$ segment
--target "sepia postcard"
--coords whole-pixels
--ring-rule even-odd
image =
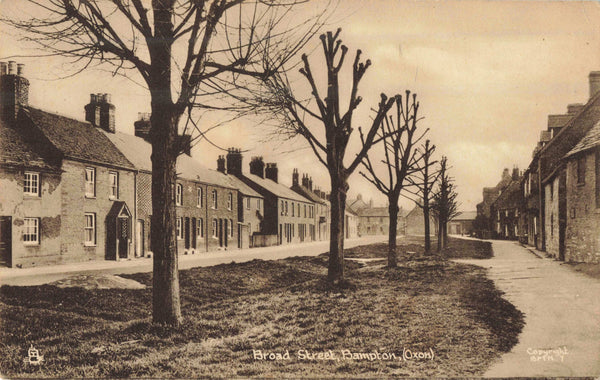
[[[0,0],[0,378],[600,378],[600,3],[596,1],[385,0]]]

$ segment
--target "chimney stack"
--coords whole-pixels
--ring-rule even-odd
[[[7,62],[0,62],[0,118],[8,122],[15,122],[20,107],[28,107],[29,80],[22,76],[24,70],[24,64],[18,64],[14,61]]]
[[[302,186],[308,189],[308,176],[307,174],[303,174],[302,179]]]
[[[229,148],[227,153],[226,160],[227,173],[233,175],[237,177],[242,177],[242,158],[241,149],[237,148]]]
[[[313,184],[312,177],[309,177],[308,184],[308,188],[311,192],[313,189]]]
[[[600,71],[591,71],[589,75],[590,98],[597,94],[600,89]]]
[[[277,164],[275,163],[267,163],[266,165],[265,174],[265,178],[269,179],[277,183],[278,181],[278,171]]]
[[[296,168],[293,169],[292,180],[292,186],[298,186],[299,184],[299,176],[298,169]]]
[[[578,113],[583,109],[584,105],[585,104],[578,103],[574,103],[576,104],[569,104],[567,107],[568,112],[566,112],[570,115],[574,115]]]
[[[115,133],[115,106],[109,102],[111,102],[111,98],[110,94],[102,93],[90,94],[90,103],[85,106],[85,120],[91,123],[95,126],[101,128],[110,133]]]
[[[518,180],[520,175],[519,176],[519,171],[518,167],[515,166],[513,169],[512,175],[512,179],[513,181],[517,181]]]
[[[225,156],[221,155],[219,155],[217,161],[217,171],[218,171],[225,174],[226,172],[226,163]]]
[[[189,156],[191,156],[191,140],[192,136],[188,134],[183,134],[185,135],[178,135],[176,139],[176,142],[179,148],[178,149],[180,153],[184,153]]]
[[[138,112],[138,120],[134,123],[134,127],[135,131],[134,132],[135,136],[143,138],[146,142],[151,142],[150,138],[151,120],[150,122],[151,113],[144,113]],[[93,93],[92,96],[96,96]]]
[[[256,156],[251,158],[251,161],[249,165],[250,167],[250,174],[256,175],[257,176],[261,178],[264,178],[264,166],[263,157],[261,156]]]

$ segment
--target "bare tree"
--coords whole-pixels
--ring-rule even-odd
[[[438,162],[431,159],[436,147],[430,143],[430,140],[426,140],[425,144],[418,149],[420,159],[418,162],[419,170],[415,170],[413,175],[408,178],[409,186],[406,187],[405,197],[414,201],[416,205],[423,210],[424,226],[425,235],[424,238],[425,254],[430,253],[431,249],[430,201],[433,188],[440,175],[440,170],[432,170],[432,166]],[[407,192],[411,195],[406,195]]]
[[[458,195],[455,190],[453,179],[448,175],[447,158],[443,157],[440,163],[440,180],[438,188],[433,197],[432,209],[438,223],[438,252],[440,252],[447,247],[447,240],[448,236],[447,229],[447,224],[458,215],[458,204],[456,199]]]
[[[151,235],[154,254],[153,291],[153,322],[176,325],[181,322],[179,290],[177,248],[175,230],[174,185],[176,179],[176,160],[181,150],[178,137],[178,127],[182,118],[196,107],[214,108],[229,108],[226,96],[236,97],[250,79],[263,80],[279,70],[306,42],[319,25],[318,19],[312,23],[300,20],[296,27],[282,22],[300,0],[150,0],[122,0],[102,1],[80,0],[27,0],[22,3],[35,7],[36,17],[21,20],[4,18],[3,22],[21,31],[24,39],[39,45],[51,54],[67,57],[83,71],[95,62],[112,66],[115,75],[136,72],[143,80],[142,85],[148,89],[151,100],[152,186],[152,208]]]
[[[353,114],[363,99],[358,95],[358,87],[371,61],[361,62],[361,51],[357,50],[352,67],[352,74],[348,107],[345,111],[341,110],[339,75],[348,49],[339,38],[340,28],[335,33],[329,32],[320,36],[322,48],[326,63],[327,84],[326,97],[322,97],[307,56],[303,54],[300,72],[307,80],[311,90],[311,102],[295,97],[287,77],[279,76],[265,81],[271,98],[263,100],[261,105],[270,113],[279,118],[279,131],[284,134],[302,136],[308,143],[319,161],[327,168],[331,183],[331,222],[328,273],[328,281],[333,284],[342,284],[344,280],[344,218],[349,176],[353,173],[372,146],[384,137],[377,137],[377,133],[387,113],[395,103],[395,98],[389,98],[383,94],[367,131],[363,138],[364,143],[349,165],[345,164],[346,151],[353,129]],[[321,125],[322,129],[311,124]]]
[[[420,170],[419,165],[419,158],[415,146],[428,130],[416,136],[417,129],[419,102],[416,101],[416,94],[410,95],[410,91],[406,91],[405,99],[397,95],[395,117],[386,115],[382,126],[377,135],[382,141],[384,157],[381,162],[385,168],[386,174],[379,174],[372,162],[373,148],[364,158],[362,163],[366,170],[359,173],[388,198],[389,227],[388,238],[388,267],[397,267],[397,229],[399,208],[398,203],[400,195],[404,187],[406,179],[415,172]],[[361,141],[365,145],[365,138],[361,132]]]

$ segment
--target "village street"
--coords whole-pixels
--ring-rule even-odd
[[[485,377],[523,377],[600,376],[600,281],[575,272],[556,261],[539,257],[512,241],[493,241],[494,258],[487,260],[456,260],[460,262],[474,264],[488,268],[489,276],[500,290],[504,291],[506,299],[512,303],[525,314],[525,325],[519,337],[519,343],[488,370]]]
[[[140,258],[131,260],[119,261],[99,261],[27,268],[22,269],[16,268],[0,268],[0,285],[28,286],[45,284],[76,275],[105,274],[126,274],[152,271],[152,258]],[[239,250],[219,251],[179,256],[179,268],[184,269],[217,265],[226,263],[250,261],[254,259],[273,260],[296,256],[316,256],[329,250],[329,240],[306,243]],[[387,237],[383,235],[377,235],[345,240],[345,247],[350,248],[358,245],[362,245],[385,241]]]

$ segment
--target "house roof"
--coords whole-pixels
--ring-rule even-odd
[[[80,121],[67,117],[47,112],[31,107],[23,108],[24,112],[34,124],[36,128],[40,130],[52,145],[61,152],[67,158],[94,162],[133,169],[133,165],[117,147],[115,147],[107,137],[97,128],[87,122]]]
[[[290,188],[291,190],[296,192],[302,196],[316,203],[325,204],[329,203],[328,201],[321,198],[304,186],[303,186],[299,184],[298,185],[294,185]]]
[[[369,206],[361,199],[356,198],[355,200],[347,202],[347,206],[353,210],[353,212],[357,213],[360,210]]]
[[[475,220],[477,216],[477,211],[467,211],[465,212],[460,212],[457,216],[453,218],[454,221],[467,220]]]
[[[494,202],[494,206],[496,209],[505,208],[514,208],[519,206],[519,202],[521,194],[520,185],[520,179],[511,182],[507,188],[502,192]]]
[[[0,121],[0,165],[21,166],[25,167],[52,170],[58,170],[59,168],[46,160],[36,152],[34,148],[28,144],[21,134],[16,130]]]
[[[312,203],[311,201],[285,186],[272,180],[263,178],[253,174],[245,173],[244,174],[245,177],[269,192],[279,197],[284,198],[291,199],[303,202]]]
[[[247,196],[254,197],[263,198],[263,196],[254,190],[252,188],[236,177],[231,175],[227,175],[227,178],[230,182],[232,187],[237,188],[240,193]]]
[[[152,168],[151,155],[152,149],[151,144],[139,137],[121,132],[111,133],[105,131],[101,131],[114,145],[124,153],[129,161],[139,170],[151,172]],[[177,158],[177,173],[182,178],[220,186],[228,188],[236,188],[227,176],[217,171],[206,168],[196,160],[188,155],[182,154]]]
[[[569,151],[565,157],[568,157],[587,150],[600,146],[600,122],[598,122],[589,130],[579,142],[575,145],[573,149]]]

